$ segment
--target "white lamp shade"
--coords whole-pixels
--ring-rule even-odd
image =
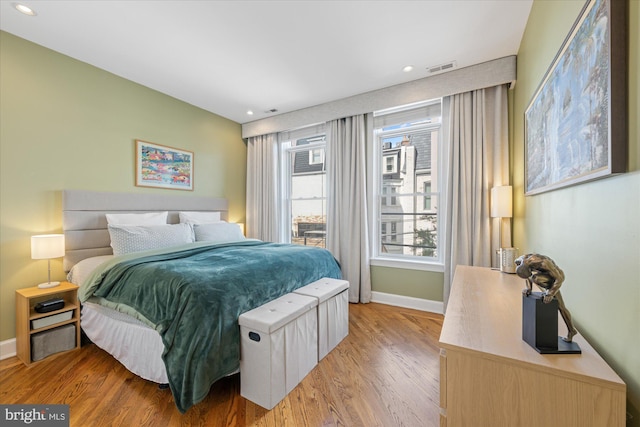
[[[512,217],[512,186],[498,186],[491,189],[491,217],[498,218],[507,218]]]
[[[31,259],[49,259],[61,257],[65,255],[65,240],[63,234],[51,234],[47,235],[37,235],[31,237]]]

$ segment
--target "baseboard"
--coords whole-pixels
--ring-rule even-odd
[[[429,300],[418,298],[385,293],[377,292],[373,291],[372,294],[372,302],[380,303],[390,305],[413,309],[441,314],[444,312],[443,306],[443,302]]]
[[[0,360],[6,359],[10,357],[16,356],[16,338],[11,339],[0,342]]]

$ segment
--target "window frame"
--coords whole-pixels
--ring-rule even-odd
[[[443,156],[444,150],[442,146],[443,137],[442,117],[443,111],[441,110],[440,120],[419,122],[413,125],[396,129],[384,130],[372,124],[369,136],[373,147],[370,151],[368,163],[371,167],[369,195],[371,195],[369,203],[371,213],[370,230],[370,241],[371,265],[378,266],[421,270],[425,271],[444,272],[444,254],[446,250],[444,236],[445,226],[445,206]],[[382,139],[389,136],[406,134],[426,130],[438,130],[438,143],[435,161],[438,175],[437,180],[438,188],[434,188],[431,181],[432,189],[430,193],[424,193],[422,188],[412,196],[424,199],[429,198],[433,204],[433,196],[437,197],[437,225],[438,229],[437,240],[437,257],[430,257],[381,253],[382,228],[381,211],[384,206],[381,204],[384,172],[384,148]],[[416,106],[407,106],[388,110],[393,112],[413,109]],[[418,104],[422,105],[430,105],[438,101],[442,107],[442,99],[437,99]],[[423,204],[418,202],[414,209],[419,212],[424,208]],[[390,198],[390,193],[386,193],[386,197]],[[386,226],[388,235],[390,226]],[[397,195],[400,197],[408,195]]]
[[[294,132],[283,132],[278,135],[278,139],[280,171],[280,191],[282,204],[283,208],[280,211],[280,242],[285,243],[292,243],[292,228],[293,224],[292,211],[292,205],[294,200],[292,197],[292,180],[294,176],[294,162],[291,160],[295,158],[296,153],[308,151],[310,161],[314,150],[322,149],[322,155],[323,171],[326,180],[326,134],[323,126],[314,126],[312,127],[298,130]],[[307,144],[295,146],[292,144],[302,139],[312,140]],[[319,198],[325,202],[323,203],[326,209],[328,195],[326,193],[327,188],[326,181],[324,187],[325,193],[324,198]],[[305,200],[320,200],[317,198],[297,198],[296,201]]]

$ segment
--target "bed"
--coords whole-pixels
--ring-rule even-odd
[[[240,314],[323,277],[341,278],[339,265],[327,250],[297,245],[279,244],[244,238],[235,224],[227,223],[227,202],[223,199],[151,194],[147,195],[64,190],[63,195],[63,227],[66,240],[65,269],[68,273],[68,280],[80,286],[79,295],[82,304],[81,326],[88,338],[111,354],[133,373],[145,379],[170,386],[177,407],[182,413],[206,397],[210,388],[218,379],[237,372],[239,367],[239,330],[237,319]]]

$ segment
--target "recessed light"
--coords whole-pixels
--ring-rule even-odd
[[[414,67],[412,65],[408,65],[406,66],[401,70],[404,72],[408,72],[412,71]]]
[[[254,114],[252,110],[247,110],[246,114],[248,115],[252,115]]]
[[[38,14],[33,9],[23,4],[19,3],[13,3],[14,8],[20,12],[26,15],[31,16],[35,16]]]

